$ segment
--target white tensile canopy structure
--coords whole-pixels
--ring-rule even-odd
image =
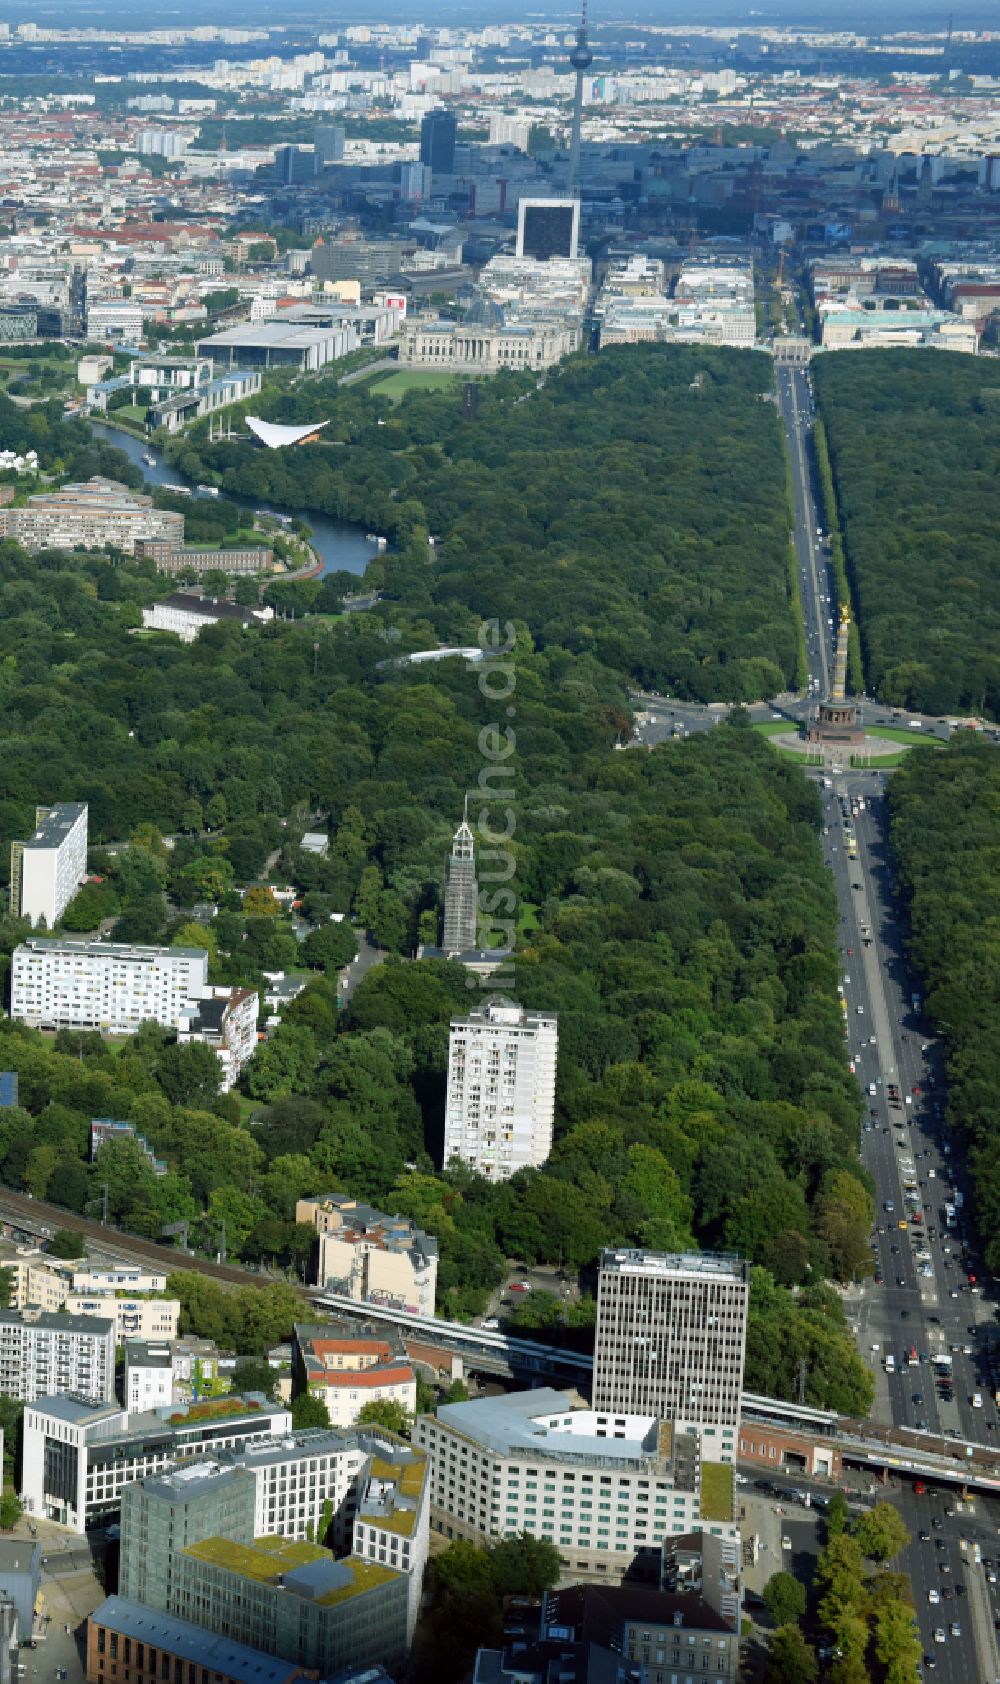
[[[329,424],[325,421],[302,425],[284,425],[269,422],[248,416],[246,419],[248,427],[254,436],[268,448],[273,449],[295,444],[313,435]]]

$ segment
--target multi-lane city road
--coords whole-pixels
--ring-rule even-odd
[[[873,1251],[880,1282],[864,1282],[854,1302],[864,1350],[877,1359],[880,1382],[875,1414],[895,1423],[989,1443],[999,1424],[990,1381],[992,1307],[982,1296],[975,1253],[963,1239],[961,1209],[951,1218],[945,1212],[964,1197],[962,1165],[945,1128],[941,1072],[936,1048],[912,1002],[918,985],[907,972],[892,888],[885,799],[876,779],[848,780],[826,801],[824,847],[842,910],[842,983],[848,1046],[867,1102],[861,1155],[875,1182],[878,1205]],[[927,1359],[948,1357],[950,1385],[937,1384]],[[850,801],[860,796],[866,806],[853,817]],[[923,1361],[911,1366],[908,1355],[915,1349]]]
[[[837,789],[825,793],[824,851],[838,891],[846,1043],[866,1101],[860,1154],[874,1181],[877,1209],[872,1248],[877,1275],[862,1282],[847,1302],[859,1345],[877,1380],[875,1416],[891,1423],[988,1443],[997,1431],[997,1413],[988,1382],[991,1308],[967,1282],[975,1262],[943,1215],[962,1186],[961,1166],[944,1129],[941,1078],[935,1049],[912,1002],[916,986],[906,969],[901,927],[897,919],[887,841],[887,815],[882,780],[870,775],[837,779]],[[976,1540],[989,1561],[1000,1548],[997,1530],[1000,1506],[978,1497],[970,1517],[955,1495],[917,1495],[912,1481],[891,1495],[900,1502],[915,1538],[907,1553],[925,1651],[945,1679],[993,1681],[997,1677],[993,1623],[999,1611],[983,1566],[973,1564],[971,1544],[963,1553],[961,1538]],[[934,1358],[949,1359],[949,1385],[940,1384]]]
[[[776,378],[779,411],[785,423],[792,468],[795,526],[794,537],[804,614],[809,668],[809,691],[829,695],[832,664],[832,641],[835,617],[829,571],[829,553],[816,512],[809,455],[813,402],[807,371],[788,367],[777,367]]]
[[[961,1212],[946,1220],[945,1212],[964,1191],[961,1162],[946,1133],[942,1065],[920,1011],[919,982],[908,970],[893,881],[884,775],[849,770],[823,775],[824,853],[837,893],[846,1044],[865,1100],[860,1156],[873,1179],[877,1210],[872,1242],[875,1276],[862,1281],[846,1301],[859,1344],[876,1377],[876,1417],[895,1424],[988,1443],[999,1428],[990,1382],[992,1306],[981,1296],[974,1255],[963,1245]],[[911,1576],[925,1654],[924,1671],[963,1684],[997,1679],[995,1587],[989,1577],[997,1550],[1000,1507],[980,1498],[973,1507],[950,1494],[918,1493],[910,1482],[894,1492],[914,1537],[903,1564]],[[814,506],[807,440],[812,418],[812,399],[805,371],[778,370],[779,405],[788,429],[796,500],[796,541],[812,677],[827,694],[836,617],[835,592]],[[899,722],[890,710],[869,705],[864,723]],[[920,721],[928,735],[948,734],[943,721]]]
[[[942,1059],[920,1010],[919,982],[909,971],[896,899],[889,840],[885,772],[852,769],[848,752],[839,771],[832,766],[808,772],[821,783],[824,855],[837,893],[846,1045],[865,1100],[859,1156],[872,1177],[877,1207],[872,1243],[874,1275],[860,1279],[845,1293],[845,1309],[876,1384],[875,1419],[897,1426],[988,1444],[1000,1439],[993,1373],[994,1314],[963,1217],[964,1165],[946,1130]],[[917,1488],[907,1480],[890,1490],[914,1537],[900,1564],[911,1576],[924,1653],[923,1673],[959,1684],[1000,1684],[998,1573],[993,1565],[1000,1556],[1000,1502]],[[814,409],[807,370],[777,369],[778,408],[787,427],[794,493],[795,539],[809,663],[808,694],[780,697],[750,709],[756,719],[787,720],[794,730],[824,693],[829,695],[837,619],[828,543],[816,510],[810,440]],[[646,745],[714,727],[729,711],[647,693],[635,699],[642,710],[636,736]],[[948,721],[907,715],[866,698],[862,703],[865,728],[916,724],[927,737],[947,738]],[[817,1546],[817,1527],[792,1506],[788,1530],[795,1549]]]

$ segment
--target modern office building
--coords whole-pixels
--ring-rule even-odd
[[[503,1181],[525,1166],[540,1167],[548,1158],[552,1141],[558,1036],[556,1015],[531,1012],[498,995],[477,1012],[451,1021],[443,1164],[456,1157],[490,1181]]]
[[[285,186],[304,185],[312,179],[318,171],[314,152],[303,146],[292,144],[275,146],[274,153],[274,174],[278,182]]]
[[[157,356],[151,355],[130,361],[128,380],[135,389],[137,401],[158,404],[183,391],[191,391],[210,384],[215,368],[210,358]]]
[[[545,260],[551,258],[576,259],[578,252],[580,205],[579,198],[524,198],[519,199],[516,256]]]
[[[61,1313],[3,1310],[0,1314],[0,1393],[28,1404],[50,1394],[69,1394],[97,1402],[115,1398],[115,1328],[112,1320]]]
[[[891,348],[909,348],[930,347],[975,355],[979,348],[979,337],[975,321],[963,321],[950,312],[933,309],[904,308],[892,305],[884,309],[849,308],[830,303],[820,307],[821,343],[824,349]]]
[[[384,1564],[403,1573],[407,1580],[406,1627],[408,1647],[412,1642],[420,1610],[424,1573],[429,1551],[430,1503],[430,1464],[426,1453],[380,1429],[365,1427],[363,1441],[371,1450],[372,1456],[359,1481],[354,1523],[353,1553],[371,1569]]]
[[[193,1406],[181,1404],[135,1415],[113,1403],[93,1404],[77,1396],[49,1396],[27,1406],[23,1416],[21,1500],[29,1514],[49,1518],[78,1533],[118,1518],[123,1488],[192,1458],[240,1448],[292,1432],[291,1411],[260,1396],[227,1397]]]
[[[664,1254],[637,1250],[605,1251],[601,1257],[594,1356],[593,1404],[596,1410],[650,1414],[675,1420],[682,1429],[721,1434],[719,1460],[734,1460],[743,1378],[749,1282],[748,1264],[735,1257],[706,1254]]]
[[[135,492],[121,483],[95,475],[89,480],[30,496],[26,508],[0,508],[0,537],[14,539],[30,551],[47,548],[113,548],[131,556],[137,539],[164,538],[179,546],[184,540],[184,515],[152,506],[152,498]]]
[[[122,1594],[153,1609],[176,1613],[178,1597],[176,1556],[192,1545],[213,1537],[253,1542],[256,1486],[253,1475],[238,1465],[225,1465],[211,1458],[203,1458],[130,1484],[121,1493],[121,1523],[123,1539],[118,1583]]]
[[[147,411],[147,420],[150,427],[175,432],[194,419],[215,414],[219,411],[255,396],[261,390],[262,378],[261,373],[253,369],[230,369],[214,374],[208,382],[189,389],[175,390],[170,396],[150,405]]]
[[[328,282],[357,281],[364,285],[398,275],[406,252],[413,249],[395,240],[369,240],[358,237],[342,237],[337,239],[318,241],[311,249],[311,263],[314,274],[319,281]]]
[[[671,300],[665,296],[629,297],[614,296],[606,298],[602,296],[600,304],[600,343],[602,349],[621,344],[635,344],[668,341],[674,338],[677,311]]]
[[[210,1631],[240,1639],[249,1634],[257,1646],[317,1671],[322,1678],[345,1667],[382,1663],[389,1667],[399,1666],[406,1657],[408,1576],[389,1566],[351,1556],[339,1560],[317,1544],[271,1537],[244,1543],[214,1536],[176,1556],[178,1585],[176,1601],[185,1619],[194,1617]]]
[[[12,302],[0,305],[0,342],[8,343],[33,340],[38,337],[38,307],[28,302]]]
[[[574,258],[552,257],[543,259],[500,251],[481,267],[475,285],[475,293],[479,300],[501,306],[507,321],[571,320],[579,323],[585,313],[592,285],[593,265],[586,255]]]
[[[296,1324],[293,1337],[293,1363],[298,1388],[323,1401],[333,1427],[349,1427],[355,1423],[363,1407],[370,1402],[389,1400],[412,1414],[416,1406],[416,1377],[399,1333],[386,1323],[364,1327],[353,1323],[348,1326]]]
[[[491,114],[489,124],[489,146],[503,145],[512,146],[524,153],[528,153],[532,126],[531,117],[515,116],[500,112]]]
[[[87,304],[86,315],[87,338],[92,341],[101,342],[112,340],[135,344],[141,339],[143,330],[143,308],[141,302],[122,298],[98,300]]]
[[[416,1620],[429,1534],[429,1464],[426,1456],[378,1426],[367,1425],[346,1430],[314,1429],[221,1454],[222,1463],[247,1469],[257,1481],[252,1536],[280,1536],[292,1540],[321,1535],[325,1516],[332,1516],[324,1542],[339,1555],[351,1551],[363,1558],[393,1567],[411,1575],[410,1618]]]
[[[223,1455],[222,1461],[251,1471],[256,1481],[253,1535],[300,1539],[321,1534],[323,1519],[333,1514],[324,1542],[340,1556],[351,1551],[359,1560],[391,1568],[407,1576],[407,1634],[410,1642],[416,1623],[429,1544],[430,1468],[426,1455],[378,1426],[367,1425],[347,1430],[313,1430]]]
[[[418,1416],[413,1441],[429,1453],[431,1465],[431,1526],[448,1538],[465,1538],[481,1546],[496,1538],[531,1532],[559,1548],[564,1578],[581,1576],[615,1582],[626,1576],[657,1579],[664,1539],[705,1530],[721,1537],[739,1537],[735,1519],[735,1470],[717,1464],[711,1442],[650,1416],[581,1408],[576,1393],[543,1388],[440,1407],[436,1416]]]
[[[360,1434],[306,1433],[218,1461],[201,1461],[130,1485],[122,1494],[121,1592],[132,1600],[203,1626],[218,1635],[249,1637],[255,1646],[326,1673],[344,1666],[401,1662],[413,1634],[427,1550],[427,1462],[424,1454],[377,1428]],[[334,1529],[351,1553],[341,1557],[304,1536],[315,1527],[325,1503],[336,1514]],[[259,1531],[263,1512],[277,1520],[275,1529]]]
[[[739,258],[703,261],[692,258],[681,266],[671,290],[667,262],[640,253],[616,256],[605,275],[595,307],[602,347],[646,342],[726,345],[738,348],[752,348],[756,341],[755,287],[752,265]]]
[[[432,189],[432,173],[428,166],[416,161],[404,162],[399,165],[399,198],[404,201],[419,201],[430,196]]]
[[[247,1470],[256,1481],[252,1530],[253,1537],[272,1536],[296,1539],[322,1535],[324,1514],[331,1516],[327,1533],[320,1540],[340,1554],[352,1551],[355,1519],[361,1497],[364,1478],[376,1451],[375,1429],[366,1428],[347,1431],[336,1429],[311,1429],[220,1455],[222,1464]]]
[[[449,175],[454,174],[457,133],[457,119],[453,113],[444,109],[437,109],[429,112],[422,118],[420,138],[420,163],[430,168],[434,174]]]
[[[446,954],[457,955],[476,949],[478,930],[478,890],[475,866],[474,838],[465,816],[454,836],[448,866],[445,892],[442,948]]]
[[[277,319],[226,330],[198,342],[197,353],[210,355],[216,363],[227,369],[287,367],[311,373],[357,349],[361,343],[360,333],[352,323],[318,326]]]
[[[360,1303],[374,1303],[432,1317],[435,1312],[438,1241],[420,1230],[406,1217],[390,1216],[341,1192],[298,1199],[295,1211],[295,1222],[312,1226],[318,1234],[317,1284]]]
[[[25,842],[14,841],[11,846],[10,905],[12,915],[30,919],[34,926],[44,920],[46,928],[53,929],[77,891],[86,873],[88,834],[88,808],[86,803],[60,803],[48,808],[36,807],[34,835]]]
[[[343,160],[345,151],[346,131],[342,125],[317,125],[314,131],[314,161],[315,171],[318,175],[330,164]]]
[[[263,325],[331,331],[353,331],[360,345],[378,346],[392,339],[398,331],[403,312],[396,294],[383,294],[384,302],[352,300],[345,298],[318,299],[314,302],[286,302],[277,307],[272,319]],[[291,444],[322,441],[320,436],[329,422],[322,420],[291,425],[270,422],[248,415],[246,424],[254,437],[269,449],[284,448]]]

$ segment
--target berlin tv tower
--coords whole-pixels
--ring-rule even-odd
[[[575,90],[569,158],[569,188],[572,196],[580,197],[580,157],[584,75],[593,62],[593,54],[589,45],[587,31],[587,0],[582,0],[581,22],[576,32],[576,42],[569,55],[569,62],[575,73]]]

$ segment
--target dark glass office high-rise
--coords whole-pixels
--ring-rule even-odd
[[[420,151],[420,162],[430,168],[433,173],[449,175],[454,173],[457,126],[456,118],[449,110],[437,109],[426,113],[421,124]]]

